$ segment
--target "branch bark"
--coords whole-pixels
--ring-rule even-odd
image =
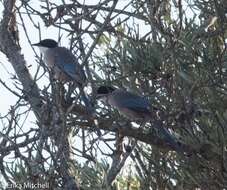
[[[30,103],[31,107],[35,114],[37,119],[39,120],[41,115],[41,108],[42,102],[38,87],[36,83],[32,78],[26,66],[26,63],[24,57],[21,53],[21,49],[19,45],[19,41],[15,37],[17,33],[16,27],[17,28],[15,20],[16,20],[15,11],[14,13],[15,5],[16,0],[7,0],[9,1],[4,1],[4,6],[5,8],[3,14],[3,19],[1,20],[0,27],[0,50],[6,55],[13,67],[15,71],[17,76],[23,87],[23,92],[25,100],[26,100]]]

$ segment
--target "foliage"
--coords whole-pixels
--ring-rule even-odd
[[[45,1],[36,2],[34,7],[32,1],[17,0],[15,5],[13,0],[4,2],[5,9],[0,29],[0,33],[4,32],[5,36],[0,35],[0,49],[6,55],[13,66],[17,76],[13,75],[11,81],[16,88],[11,90],[6,82],[0,79],[1,85],[18,98],[17,103],[11,107],[8,114],[1,117],[2,125],[0,132],[0,168],[3,180],[9,185],[29,181],[34,184],[48,182],[51,189],[67,189],[70,183],[74,189],[89,190],[101,189],[106,190],[194,189],[226,189],[227,164],[227,137],[227,103],[226,93],[227,66],[226,41],[227,19],[226,15],[227,5],[226,1],[184,0],[173,1],[169,0],[161,1],[157,0],[101,1],[91,5],[85,1],[83,5],[78,1],[69,1],[65,2]],[[95,118],[102,133],[101,138],[97,134],[97,130],[94,126],[94,118],[87,116],[86,109],[79,97],[79,93],[73,84],[62,84],[54,80],[51,71],[44,65],[40,59],[36,60],[39,65],[32,79],[27,68],[17,70],[16,64],[21,62],[19,56],[14,65],[14,48],[20,52],[20,46],[23,50],[22,36],[27,38],[31,45],[30,35],[27,31],[30,27],[35,29],[41,36],[44,29],[53,27],[61,41],[68,39],[70,48],[84,67],[89,81],[87,91],[95,108]],[[129,90],[147,97],[162,123],[178,141],[183,151],[179,151],[170,146],[154,129],[156,118],[142,128],[137,127],[136,122],[129,122],[108,106],[95,100],[95,91],[100,84],[113,85],[117,87]],[[10,159],[14,160],[11,164],[7,163]],[[3,39],[10,35],[7,42]],[[35,48],[33,53],[38,57]],[[32,128],[27,125],[32,122]],[[13,22],[15,17],[18,22]],[[3,27],[6,22],[8,27]],[[25,81],[23,76],[28,76]],[[29,26],[24,22],[30,22]],[[19,24],[23,27],[18,29]]]

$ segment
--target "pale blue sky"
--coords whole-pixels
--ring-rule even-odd
[[[20,19],[18,19],[19,26],[20,44],[22,48],[22,53],[24,56],[27,63],[28,68],[32,76],[36,73],[38,64],[35,60],[35,55],[31,47],[28,42],[22,27],[20,24]],[[0,59],[1,57],[0,66],[0,79],[4,82],[12,89],[16,90],[13,84],[14,81],[12,77],[15,73],[11,65],[7,60],[4,54],[0,53]],[[11,105],[14,105],[19,98],[16,97],[0,84],[1,95],[0,112],[0,116],[4,116],[9,110]],[[34,20],[37,24],[39,22],[41,27],[42,39],[50,38],[58,40],[58,29],[51,27],[45,27],[39,18],[34,16]],[[39,35],[38,30],[34,27],[25,15],[24,20],[29,37],[32,43],[36,43],[39,39]],[[30,113],[26,121],[24,131],[28,130],[32,127],[36,126],[35,122],[36,120],[32,113]],[[42,88],[43,85],[48,85],[49,81],[47,76],[43,76],[37,83]],[[68,46],[68,41],[65,37],[61,42],[61,46]],[[35,7],[39,8],[39,5],[35,2],[38,2],[34,0],[33,7],[34,9]],[[122,1],[118,6],[123,7],[126,3]],[[2,4],[0,4],[0,12],[2,18],[2,9]],[[102,143],[99,145],[104,148],[109,149]],[[24,121],[22,118],[18,123],[23,123]],[[40,76],[43,73],[42,70],[39,73]],[[95,1],[86,1],[89,2],[93,2],[95,5]],[[38,54],[40,52],[36,49]],[[21,108],[20,111],[24,111]],[[20,129],[14,129],[17,130],[22,130]],[[89,42],[89,39],[86,40]],[[0,126],[1,128],[1,121]],[[77,144],[78,147],[78,141]]]
[[[27,40],[24,32],[22,27],[19,25],[20,44],[22,48],[22,53],[25,57],[29,70],[34,77],[35,72],[36,74],[37,68],[37,63],[35,62],[35,58],[34,53]],[[15,89],[13,85],[12,84],[13,80],[11,78],[14,73],[15,73],[11,65],[7,60],[5,56],[1,53],[0,54],[0,59],[1,57],[0,66],[0,77],[2,81],[3,81],[9,86],[13,89]],[[1,99],[0,114],[3,115],[8,112],[10,105],[15,105],[13,104],[17,101],[17,97],[16,97],[12,94],[0,84],[1,94]],[[36,23],[40,22],[41,29],[42,39],[47,38],[59,39],[58,38],[58,29],[51,27],[45,27],[41,20],[37,17],[33,16],[34,20]],[[27,17],[24,17],[24,20],[29,37],[32,42],[37,42],[39,39],[39,34],[37,29],[33,27],[33,26],[30,21]],[[38,82],[39,87],[40,86],[47,85],[48,83],[48,78],[46,77],[42,77]],[[33,8],[37,8],[39,9],[40,7],[39,3],[35,0],[31,1]],[[125,6],[128,2],[129,1],[123,1],[123,0],[118,3],[118,7],[121,8]],[[67,47],[68,45],[68,40],[63,38],[64,40],[61,41],[61,45]],[[90,4],[96,4],[97,0],[87,0],[84,2],[86,2]],[[2,4],[0,4],[0,8],[1,16],[2,18],[2,8],[3,8]],[[53,1],[56,3],[61,3],[61,0],[57,0],[59,1]],[[42,69],[39,73],[41,75],[42,73]],[[20,23],[20,19],[17,19],[19,23]],[[89,43],[89,38],[88,41]]]

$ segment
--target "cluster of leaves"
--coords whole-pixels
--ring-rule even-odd
[[[187,17],[186,12],[178,20],[171,20],[172,24],[165,27],[164,23],[167,22],[166,18],[159,24],[165,28],[157,38],[137,38],[133,36],[126,39],[119,37],[113,45],[106,44],[107,48],[106,53],[106,64],[103,68],[107,68],[111,66],[115,70],[102,70],[106,80],[114,84],[141,94],[142,93],[150,97],[151,104],[163,110],[165,117],[166,126],[172,129],[184,143],[192,146],[198,151],[184,157],[170,153],[163,152],[152,147],[147,148],[143,144],[143,148],[137,150],[142,157],[139,163],[139,156],[134,159],[137,164],[137,169],[140,181],[142,185],[141,189],[149,189],[148,186],[157,189],[173,189],[177,188],[192,189],[198,187],[208,189],[220,189],[226,187],[226,145],[227,141],[226,136],[226,79],[227,75],[226,66],[227,61],[226,50],[226,17],[223,19],[218,17],[214,22],[213,20],[216,14],[223,14],[220,2],[210,3],[199,1],[195,1],[194,8],[199,8],[198,17]],[[139,13],[147,16],[144,9],[149,7],[149,3],[144,2],[143,7],[143,11]],[[216,13],[207,10],[215,10],[214,7],[221,12]],[[135,2],[135,6],[139,7],[142,3]],[[180,20],[184,20],[181,24],[181,28],[179,28]],[[104,62],[103,57],[100,62]]]

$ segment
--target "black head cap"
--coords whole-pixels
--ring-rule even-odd
[[[50,48],[54,48],[58,46],[58,44],[55,40],[49,39],[43,39],[45,40],[41,40],[39,43],[33,44],[31,45],[36,46]]]
[[[116,89],[114,87],[110,86],[101,86],[97,89],[97,93],[98,95],[101,94],[107,94],[111,93]]]

